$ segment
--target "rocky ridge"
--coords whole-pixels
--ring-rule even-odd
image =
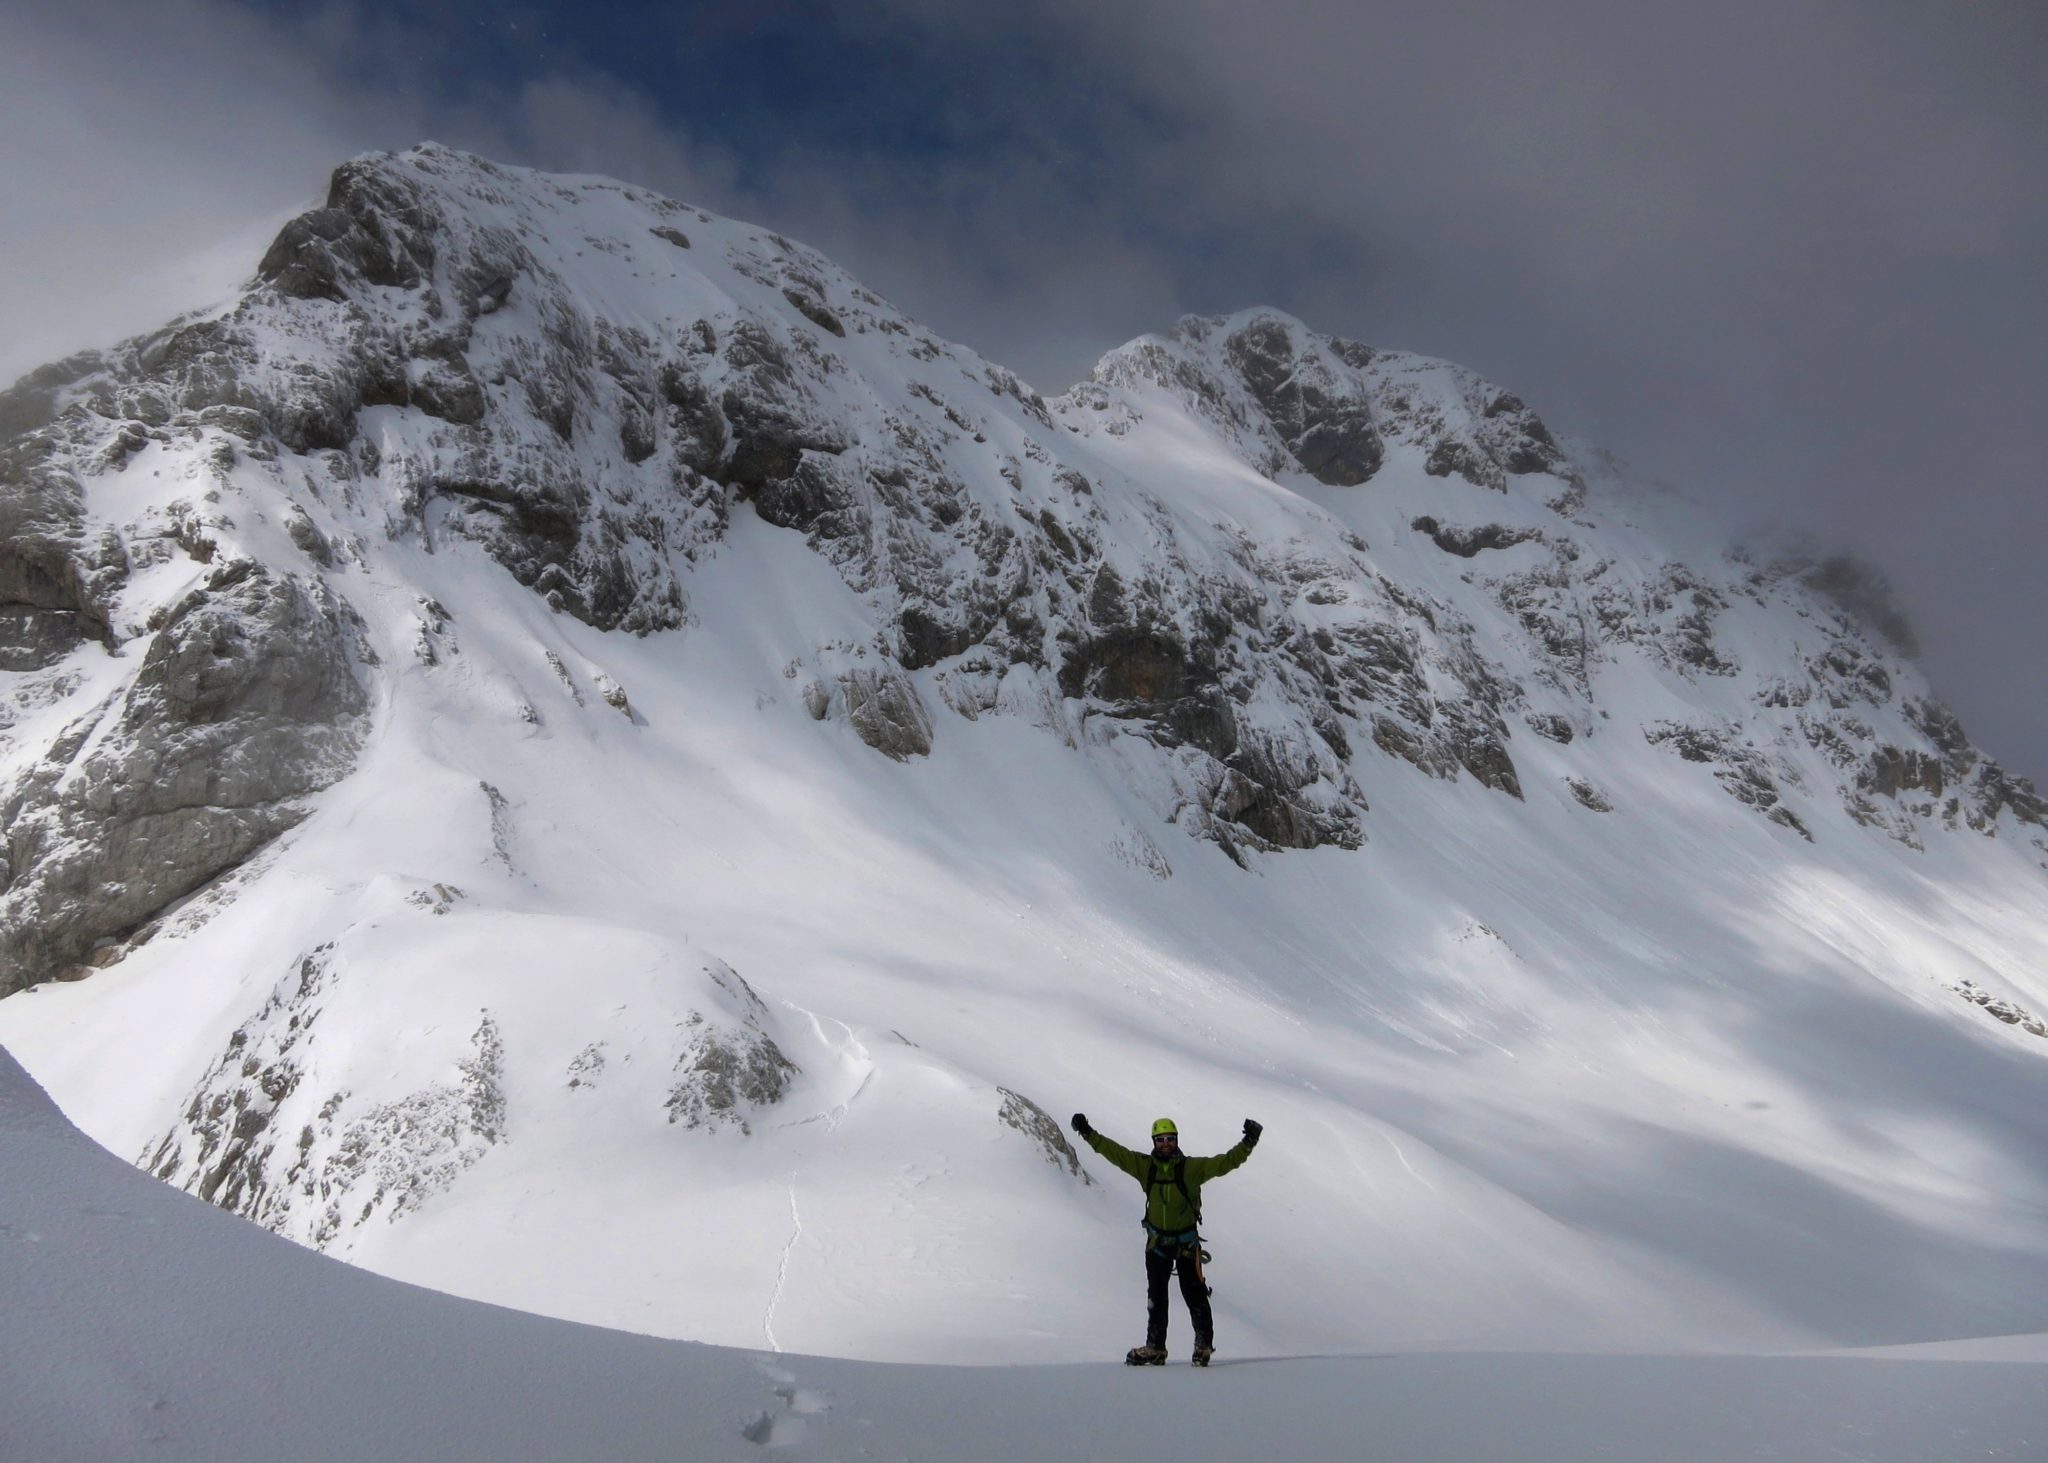
[[[2039,828],[2045,807],[2030,786],[1982,758],[1820,564],[1666,563],[1646,573],[1603,551],[1606,510],[1586,504],[1587,475],[1523,401],[1456,366],[1320,335],[1271,310],[1196,321],[1120,349],[1058,402],[920,328],[809,249],[607,180],[544,178],[430,146],[339,168],[326,205],[284,228],[245,295],[223,312],[31,374],[1,401],[0,650],[15,712],[61,728],[8,759],[0,958],[14,987],[88,960],[281,833],[351,763],[371,678],[345,585],[382,539],[475,542],[559,613],[641,636],[689,624],[688,576],[740,511],[803,536],[873,608],[871,639],[822,646],[803,668],[805,706],[899,760],[927,753],[945,715],[1022,714],[1072,742],[1142,759],[1160,813],[1232,853],[1359,843],[1384,758],[1521,797],[1515,728],[1565,742],[1599,719],[1595,672],[1635,652],[1686,680],[1768,673],[1754,702],[1716,724],[1645,729],[1652,743],[1711,768],[1730,794],[1799,832],[1797,744],[1820,754],[1850,815],[1912,843],[1927,825]],[[1499,499],[1498,521],[1412,520],[1438,551],[1472,561],[1481,601],[1435,593],[1326,514],[1285,543],[1191,516],[1141,479],[1128,436],[1154,401],[1171,402],[1265,478],[1370,494],[1391,458]],[[1744,665],[1715,624],[1738,599],[1807,624],[1792,667]],[[94,703],[72,665],[139,651],[136,674]],[[238,532],[248,514],[283,532]]]

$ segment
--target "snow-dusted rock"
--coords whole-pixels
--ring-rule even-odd
[[[335,782],[351,767],[368,701],[357,677],[358,629],[324,584],[274,572],[247,558],[223,563],[168,609],[123,692],[82,714],[17,782],[0,805],[6,831],[6,873],[0,879],[0,970],[16,974],[0,987],[30,983],[54,967],[81,958],[99,938],[130,935],[173,902],[235,866],[306,815],[305,797]]]
[[[239,1028],[194,1090],[180,1122],[143,1157],[144,1167],[204,1199],[323,1248],[378,1214],[394,1221],[445,1189],[504,1134],[503,1036],[486,1010],[447,1078],[381,1102],[354,1102],[346,1086],[322,1090],[313,1050],[335,971],[332,945],[305,955],[257,1013]]]
[[[747,1134],[751,1115],[782,1100],[798,1070],[768,1033],[772,1018],[767,1007],[746,981],[723,962],[713,962],[705,972],[724,1009],[721,1020],[708,1019],[702,1010],[692,1009],[684,1025],[684,1046],[674,1065],[675,1081],[664,1100],[669,1121],[691,1129],[720,1124],[731,1125]]]
[[[9,436],[0,443],[0,671],[28,671],[50,667],[86,641],[110,639],[109,602],[129,570],[118,539],[90,525],[79,470],[108,435],[125,444],[136,429],[102,423],[81,412],[68,413],[61,424],[50,420],[50,402],[71,371],[88,369],[88,356],[33,374],[0,400],[0,426]]]

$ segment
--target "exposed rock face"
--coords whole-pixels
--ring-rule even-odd
[[[684,1046],[675,1063],[676,1077],[666,1099],[668,1121],[690,1129],[728,1125],[750,1133],[750,1117],[759,1109],[779,1102],[799,1069],[786,1058],[768,1031],[769,1009],[733,969],[720,963],[707,968],[707,976],[737,1004],[737,1024],[711,1022],[700,1012],[692,1010],[684,1029]]]
[[[259,1009],[237,1027],[195,1085],[178,1119],[140,1157],[145,1168],[199,1197],[319,1249],[347,1253],[368,1225],[398,1221],[456,1183],[464,1172],[512,1135],[510,1057],[499,1018],[486,1008],[449,1028],[410,1032],[407,1047],[426,1045],[435,1078],[362,1091],[402,1064],[378,1062],[374,1074],[352,1060],[361,996],[350,989],[366,972],[345,942],[326,944],[298,958]],[[754,1116],[783,1098],[798,1070],[775,1043],[771,1011],[730,966],[710,961],[677,1028],[667,1075],[651,1090],[621,1061],[618,1085],[681,1128],[748,1133]],[[586,1044],[570,1063],[564,1087],[571,1093],[610,1092],[614,1073],[602,1040]]]
[[[221,1056],[200,1080],[179,1123],[143,1156],[145,1168],[219,1206],[323,1248],[377,1216],[395,1220],[445,1188],[504,1136],[504,1042],[494,1019],[485,1011],[449,1082],[425,1086],[390,1101],[353,1103],[347,1090],[319,1092],[311,1048],[332,994],[335,953],[330,945],[304,956],[259,1012],[235,1031]]]
[[[1225,341],[1225,354],[1285,448],[1302,469],[1326,484],[1349,487],[1367,481],[1382,463],[1384,450],[1357,378],[1341,368],[1350,362],[1329,360],[1340,346],[1327,353],[1312,346],[1305,350],[1296,334],[1276,318],[1253,318]]]
[[[305,816],[304,799],[348,771],[367,709],[348,612],[319,584],[276,574],[247,559],[224,564],[169,610],[124,694],[82,717],[39,765],[7,792],[0,814],[6,837],[6,872],[0,884],[0,971],[17,973],[10,986],[31,983],[55,967],[81,958],[97,939],[125,933],[243,859]]]
[[[1031,1100],[1005,1087],[997,1087],[1002,1101],[997,1114],[998,1121],[1022,1134],[1038,1146],[1049,1163],[1081,1181],[1084,1186],[1093,1186],[1093,1179],[1082,1166],[1078,1154],[1055,1119]]]
[[[1965,1000],[2007,1025],[2017,1027],[2033,1036],[2048,1038],[2048,1023],[2015,1002],[1997,997],[1966,979],[1951,988]]]
[[[1574,492],[1582,486],[1571,462],[1545,424],[1519,399],[1457,366],[1318,334],[1278,311],[1256,310],[1221,318],[1187,317],[1166,337],[1146,337],[1109,355],[1074,397],[1087,402],[1103,389],[1147,381],[1170,388],[1194,409],[1228,427],[1262,471],[1300,470],[1329,485],[1352,486],[1370,481],[1395,444],[1417,451],[1432,476],[1457,475],[1478,485],[1505,491],[1509,475],[1552,474]]]
[[[848,720],[866,744],[899,761],[929,754],[932,744],[931,720],[914,686],[901,672],[855,669],[844,676],[840,684]]]
[[[51,666],[88,640],[109,641],[109,602],[124,580],[129,566],[118,539],[94,529],[86,517],[84,488],[72,464],[75,455],[99,446],[94,426],[80,412],[61,424],[46,422],[44,404],[56,385],[35,386],[35,375],[0,400],[0,420],[24,423],[23,433],[0,443],[0,671],[32,671]]]
[[[1424,515],[1413,520],[1411,526],[1414,530],[1428,534],[1439,549],[1463,558],[1473,558],[1481,551],[1503,549],[1540,537],[1539,532],[1532,528],[1513,529],[1499,524],[1487,524],[1472,528],[1445,527],[1432,516]]]
[[[1576,800],[1584,807],[1591,811],[1605,813],[1613,811],[1612,805],[1601,791],[1597,787],[1583,779],[1569,778],[1567,783]]]
[[[1771,821],[1792,830],[1811,843],[1813,837],[1798,816],[1783,804],[1770,760],[1741,739],[1738,729],[1661,722],[1644,729],[1650,744],[1664,746],[1687,761],[1707,764],[1725,791],[1735,800],[1764,814]]]

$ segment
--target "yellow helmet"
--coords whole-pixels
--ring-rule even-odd
[[[1154,1138],[1164,1135],[1171,1135],[1177,1137],[1177,1127],[1173,1119],[1167,1118],[1162,1118],[1155,1121],[1152,1126],[1151,1133]]]

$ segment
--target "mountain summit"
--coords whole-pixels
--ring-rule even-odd
[[[0,407],[0,1036],[97,1137],[165,1179],[329,1253],[450,1290],[636,1330],[861,1355],[1007,1359],[1084,1354],[1125,1316],[1131,1221],[1047,1114],[1085,1106],[1105,1128],[1175,1110],[1196,1148],[1262,1116],[1261,1163],[1217,1209],[1223,1342],[1340,1349],[1414,1339],[1851,1344],[2043,1327],[2045,1136],[2048,802],[1975,749],[1900,648],[1911,637],[1867,573],[1839,559],[1729,546],[1695,509],[1559,434],[1519,397],[1455,365],[1324,335],[1272,309],[1190,320],[1117,349],[1061,398],[929,332],[801,244],[604,178],[542,175],[427,146],[348,162],[225,308],[31,373]]]

